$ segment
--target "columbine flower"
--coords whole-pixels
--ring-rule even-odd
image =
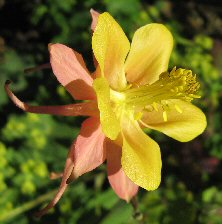
[[[52,114],[70,116],[91,116],[83,122],[80,133],[70,150],[62,177],[62,182],[58,193],[53,200],[45,209],[41,211],[41,215],[57,203],[67,187],[69,181],[77,178],[83,174],[96,168],[107,159],[109,181],[112,187],[119,197],[127,201],[137,194],[138,186],[148,190],[154,190],[159,186],[161,179],[161,156],[158,144],[143,132],[141,128],[146,127],[157,130],[179,141],[185,142],[191,140],[203,132],[206,126],[206,118],[202,111],[190,103],[195,98],[199,98],[196,92],[200,86],[191,70],[173,68],[172,72],[167,72],[169,59],[173,45],[173,39],[171,33],[163,24],[149,24],[138,29],[134,35],[131,46],[119,24],[106,12],[100,15],[96,11],[91,11],[93,18],[92,29],[95,29],[92,40],[92,46],[97,66],[96,72],[91,77],[81,55],[69,48],[61,44],[50,44],[49,49],[51,58],[50,62],[54,73],[58,80],[76,100],[88,100],[82,103],[63,106],[44,106],[40,107],[30,106],[20,101],[11,91],[7,82],[6,91],[16,105],[27,112]]]

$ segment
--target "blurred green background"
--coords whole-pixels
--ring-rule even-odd
[[[222,149],[222,21],[222,5],[220,1],[194,1],[153,0],[149,1],[135,0],[81,0],[36,0],[32,1],[22,0],[0,0],[0,110],[1,116],[0,123],[1,127],[0,144],[0,223],[13,224],[41,223],[46,224],[73,224],[77,223],[86,224],[123,224],[127,223],[174,224],[194,224],[198,223],[217,224],[222,223],[222,176],[221,171]],[[175,45],[170,64],[170,69],[174,66],[192,69],[198,76],[201,83],[201,91],[202,99],[193,102],[202,108],[208,118],[208,126],[203,135],[188,143],[180,143],[154,131],[150,134],[161,146],[163,162],[162,181],[160,188],[153,192],[147,192],[141,189],[138,196],[140,210],[144,215],[144,221],[140,222],[134,218],[132,206],[118,199],[108,184],[105,165],[88,174],[83,176],[70,185],[69,189],[56,207],[39,221],[32,214],[46,204],[54,194],[59,185],[59,180],[50,181],[49,176],[51,171],[61,172],[64,166],[66,155],[71,144],[78,134],[82,118],[28,114],[23,112],[13,105],[4,92],[4,82],[8,79],[14,81],[12,88],[20,98],[35,105],[59,105],[73,103],[73,99],[69,95],[58,83],[50,70],[40,71],[29,75],[22,72],[26,68],[49,62],[47,44],[58,42],[66,44],[83,54],[89,69],[93,71],[90,24],[91,20],[89,12],[91,7],[101,12],[108,11],[117,19],[130,39],[137,28],[148,23],[155,22],[166,24],[173,34],[175,39]]]

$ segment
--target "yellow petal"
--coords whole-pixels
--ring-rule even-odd
[[[152,83],[158,79],[159,75],[163,72],[167,70],[170,56],[173,46],[173,38],[170,32],[163,24],[153,24],[149,24],[138,29],[135,33],[132,42],[130,51],[127,59],[125,65],[125,71],[127,75],[127,80],[131,83],[143,84]]]
[[[100,120],[102,128],[103,131],[106,136],[112,140],[115,140],[117,137],[120,131],[120,125],[117,119],[115,114],[112,109],[110,99],[110,90],[109,85],[107,81],[104,77],[102,77],[94,80],[93,87],[95,91],[97,96],[98,106],[100,113]]]
[[[102,76],[106,77],[109,83],[112,88],[117,90],[122,89],[126,86],[126,80],[123,66],[124,66],[125,59],[130,48],[130,44],[127,38],[122,29],[119,25],[109,13],[105,12],[99,16],[97,25],[94,32],[92,40],[92,46],[94,54],[99,64],[101,70]]]
[[[190,141],[202,133],[206,127],[207,121],[206,123],[206,118],[203,112],[198,108],[190,103],[184,101],[178,100],[173,100],[168,102],[170,110],[167,110],[167,119],[166,123],[163,119],[163,111],[162,107],[158,107],[158,111],[153,110],[152,112],[145,112],[142,121],[150,128],[160,131],[169,136],[179,141],[184,142]]]
[[[158,144],[143,132],[137,122],[129,119],[125,117],[122,122],[123,145],[122,158],[122,166],[124,171],[129,178],[135,183],[141,187],[147,190],[155,190],[159,186],[161,179],[161,168],[162,166],[160,150]]]

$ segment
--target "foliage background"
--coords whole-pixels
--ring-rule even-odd
[[[204,223],[217,224],[222,223],[222,180],[221,171],[222,149],[222,53],[222,7],[220,1],[194,1],[152,0],[148,1],[136,0],[81,0],[36,0],[32,1],[22,0],[0,1],[0,109],[1,116],[0,123],[1,127],[0,144],[0,223],[16,224],[39,223],[47,224],[56,223],[81,223],[120,224],[124,223],[181,224]],[[180,143],[153,131],[151,135],[161,144],[163,163],[162,182],[160,188],[153,192],[147,192],[140,190],[138,197],[140,210],[144,215],[144,221],[140,223],[138,213],[136,219],[131,205],[119,200],[110,187],[106,178],[106,169],[105,165],[88,174],[84,175],[72,184],[58,205],[39,221],[32,215],[53,196],[59,185],[59,180],[49,181],[49,175],[51,171],[62,172],[67,152],[73,139],[77,136],[82,119],[71,117],[60,117],[43,115],[27,114],[15,107],[9,100],[4,91],[4,82],[8,79],[13,80],[12,88],[22,99],[35,105],[60,105],[74,102],[73,100],[58,83],[50,70],[41,71],[30,74],[24,74],[23,69],[49,62],[47,44],[58,42],[66,44],[83,54],[89,67],[93,72],[90,27],[91,20],[89,12],[90,7],[102,12],[109,11],[120,23],[130,39],[137,28],[151,22],[165,23],[173,33],[175,40],[175,46],[169,66],[183,67],[192,69],[198,76],[202,85],[202,99],[194,103],[201,107],[206,114],[208,121],[208,128],[203,134],[190,143]]]

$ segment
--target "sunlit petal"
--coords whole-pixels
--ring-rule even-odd
[[[127,79],[130,83],[143,84],[152,83],[157,80],[160,74],[168,69],[169,60],[173,45],[173,38],[170,32],[164,25],[160,24],[149,24],[142,27],[137,30],[134,35],[133,38],[130,51],[125,64],[125,70],[127,75]]]
[[[106,77],[109,82],[110,86],[114,89],[123,89],[126,85],[126,80],[123,67],[124,66],[124,62],[130,47],[130,44],[127,38],[122,29],[109,13],[105,12],[99,16],[97,25],[93,35],[92,42],[92,46],[94,54],[99,64],[101,71],[102,75]]]
[[[161,179],[161,168],[162,166],[160,150],[158,144],[143,132],[137,122],[125,116],[122,120],[123,147],[122,156],[122,165],[123,169],[128,177],[135,183],[141,187],[147,190],[155,190],[159,186]]]
[[[110,95],[110,90],[109,85],[107,81],[104,77],[102,77],[94,80],[93,86],[97,95],[98,107],[100,111],[100,119],[102,127],[102,129],[106,136],[112,140],[115,140],[117,137],[120,131],[120,125],[118,120],[117,119],[116,115],[113,110],[111,106]]]
[[[198,108],[190,103],[184,101],[178,100],[173,100],[168,103],[170,109],[166,112],[167,114],[167,119],[166,123],[163,119],[163,111],[162,107],[158,107],[158,111],[153,110],[152,112],[145,112],[142,121],[150,128],[160,131],[169,136],[179,141],[184,142],[192,140],[203,132],[207,125],[206,118],[203,112]],[[178,109],[176,111],[176,107],[179,108],[179,112]]]

